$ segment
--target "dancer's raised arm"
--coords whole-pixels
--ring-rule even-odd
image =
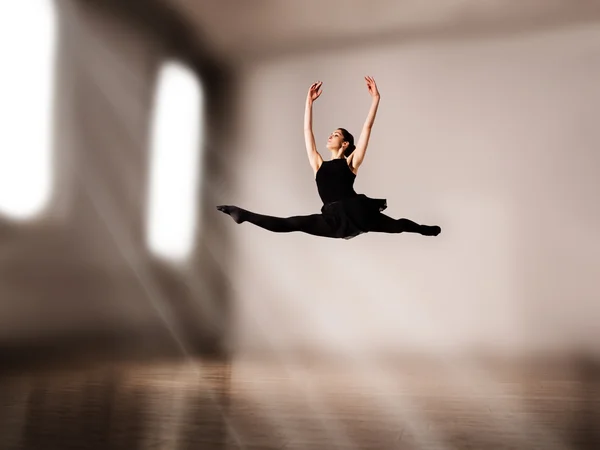
[[[316,82],[310,86],[307,96],[305,109],[304,126],[304,132],[306,148],[309,162],[315,173],[318,171],[323,161],[321,155],[318,153],[312,129],[312,110],[313,102],[320,96],[322,92],[321,90],[322,82]]]
[[[380,95],[374,79],[367,76],[365,78],[369,92],[372,97],[372,101],[369,113],[365,122],[360,136],[355,149],[351,156],[352,158],[351,164],[355,171],[359,168],[363,161],[365,156],[369,141],[372,127],[375,119],[380,99]]]

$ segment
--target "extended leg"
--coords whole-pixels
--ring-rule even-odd
[[[236,223],[250,222],[255,225],[273,232],[283,233],[292,232],[302,232],[313,235],[332,238],[335,237],[332,229],[321,214],[317,214],[302,216],[295,216],[284,218],[263,215],[251,212],[235,206],[217,206],[217,209],[231,216]]]
[[[436,236],[441,232],[441,228],[438,226],[433,226],[421,225],[404,218],[398,219],[394,219],[384,214],[380,213],[373,221],[370,227],[370,231],[388,233],[400,233],[405,232],[416,233],[428,236]]]

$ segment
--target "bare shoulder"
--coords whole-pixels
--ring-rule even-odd
[[[348,158],[346,158],[347,163],[351,171],[357,176],[358,168],[354,167],[353,161],[354,153],[355,155],[354,151]]]
[[[316,178],[317,173],[323,163],[323,160],[319,153],[318,155],[313,162],[312,166],[315,178]]]

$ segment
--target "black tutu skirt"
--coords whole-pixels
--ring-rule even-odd
[[[331,226],[334,231],[336,238],[350,239],[367,232],[370,231],[370,224],[375,217],[387,208],[387,199],[371,199],[362,193],[354,197],[322,205],[321,211],[327,223]]]

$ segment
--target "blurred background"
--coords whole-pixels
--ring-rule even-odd
[[[326,448],[522,448],[557,449],[600,448],[600,202],[600,127],[600,3],[586,0],[525,0],[514,2],[468,0],[276,1],[206,0],[32,0],[0,4],[0,369],[0,448]],[[304,148],[303,123],[305,94],[314,81],[323,80],[323,95],[315,102],[313,127],[319,150],[327,160],[326,139],[331,131],[342,126],[358,137],[371,103],[363,77],[374,76],[382,96],[369,150],[354,188],[370,196],[389,200],[387,214],[443,227],[440,236],[367,234],[347,242],[299,234],[275,234],[248,224],[238,225],[215,209],[218,204],[234,204],[260,213],[281,216],[318,213],[321,206]]]

